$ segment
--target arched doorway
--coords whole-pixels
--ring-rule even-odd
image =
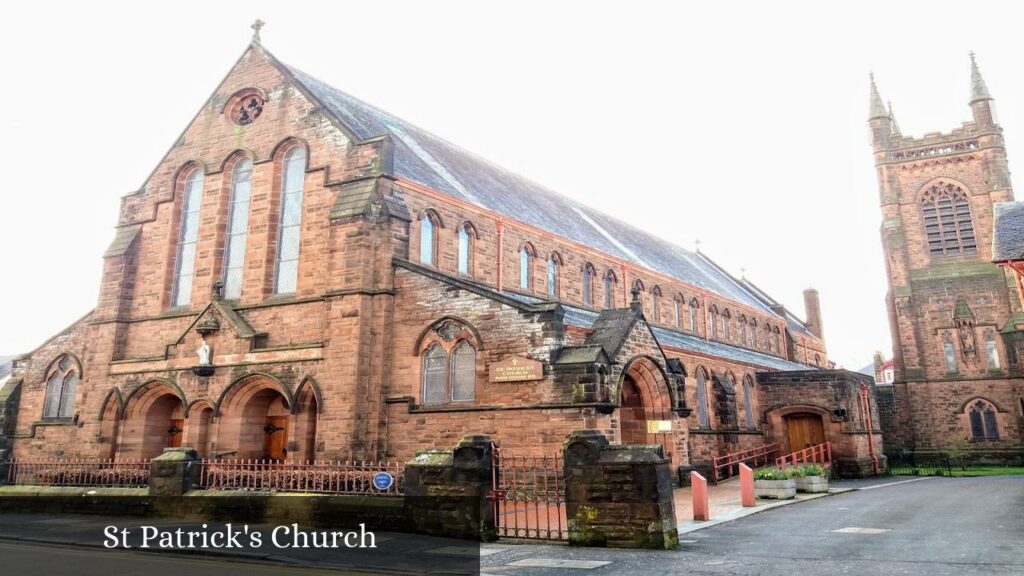
[[[124,456],[150,459],[160,455],[166,447],[181,447],[185,425],[185,405],[179,390],[164,381],[151,381],[131,394],[127,402],[124,421],[122,426],[119,453]]]
[[[673,429],[671,405],[666,377],[659,364],[647,356],[636,356],[627,363],[620,381],[619,423],[620,441],[624,444],[661,444],[665,455],[670,460],[674,458],[675,450],[675,433]]]
[[[623,444],[644,444],[648,442],[647,418],[640,392],[634,379],[628,374],[624,377],[620,412],[621,440]]]
[[[238,381],[227,390],[219,404],[218,417],[218,457],[273,460],[278,461],[289,459],[289,452],[292,441],[291,403],[284,386],[269,377],[259,375]]]
[[[793,452],[821,444],[825,442],[824,426],[821,415],[809,412],[798,412],[789,414],[784,417],[788,444],[788,452]]]

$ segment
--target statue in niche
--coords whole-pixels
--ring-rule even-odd
[[[211,351],[210,347],[203,337],[201,345],[196,351],[198,358],[200,366],[210,366]]]
[[[971,324],[965,322],[958,325],[958,332],[962,351],[965,357],[973,357],[976,353],[975,341],[973,327]]]

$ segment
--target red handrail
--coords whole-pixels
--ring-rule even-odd
[[[831,446],[831,442],[826,442],[821,444],[809,447],[783,456],[776,459],[776,465],[780,468],[784,468],[789,465],[794,465],[802,463],[814,463],[819,464],[826,468],[830,468],[832,463]]]
[[[722,471],[730,471],[733,466],[737,467],[741,463],[751,463],[756,467],[759,461],[763,464],[767,464],[771,459],[772,455],[778,450],[778,444],[768,444],[754,448],[727,454],[713,458],[713,473],[716,483],[723,477]]]

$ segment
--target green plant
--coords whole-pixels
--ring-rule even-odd
[[[960,434],[951,437],[948,442],[945,448],[946,455],[952,460],[956,461],[960,466],[962,470],[966,470],[965,457],[968,453],[970,449],[970,443],[965,434]]]
[[[799,467],[802,473],[801,476],[805,477],[808,476],[815,476],[828,477],[828,472],[824,467],[815,463],[809,463]]]
[[[754,471],[754,480],[785,480],[791,478],[790,470],[783,470],[776,467],[767,467],[763,468],[760,468]]]

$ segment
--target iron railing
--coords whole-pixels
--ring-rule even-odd
[[[810,463],[818,464],[826,468],[830,468],[832,463],[831,446],[830,441],[825,443],[809,447],[780,457],[776,459],[776,466],[783,469],[790,465]]]
[[[497,446],[492,445],[492,474],[493,488],[490,496],[497,535],[512,538],[563,540],[568,538],[563,459],[562,454],[545,456],[518,456],[503,454]]]
[[[403,466],[396,462],[354,461],[316,461],[304,463],[249,459],[203,459],[199,464],[201,468],[197,487],[212,490],[232,490],[388,496],[399,496],[403,494]],[[385,489],[377,488],[373,478],[382,472],[390,474],[393,479],[392,485]]]
[[[713,474],[715,482],[725,478],[731,477],[739,473],[739,464],[743,463],[750,464],[755,467],[767,464],[772,461],[773,454],[778,450],[778,444],[768,444],[755,448],[736,452],[713,458]]]
[[[14,459],[9,464],[8,480],[10,484],[78,487],[115,487],[124,488],[148,486],[150,474],[150,461],[145,459],[50,458],[31,458],[29,459]]]
[[[892,476],[952,476],[952,467],[948,457],[936,455],[918,456],[911,454],[896,453],[887,455],[887,473]]]

